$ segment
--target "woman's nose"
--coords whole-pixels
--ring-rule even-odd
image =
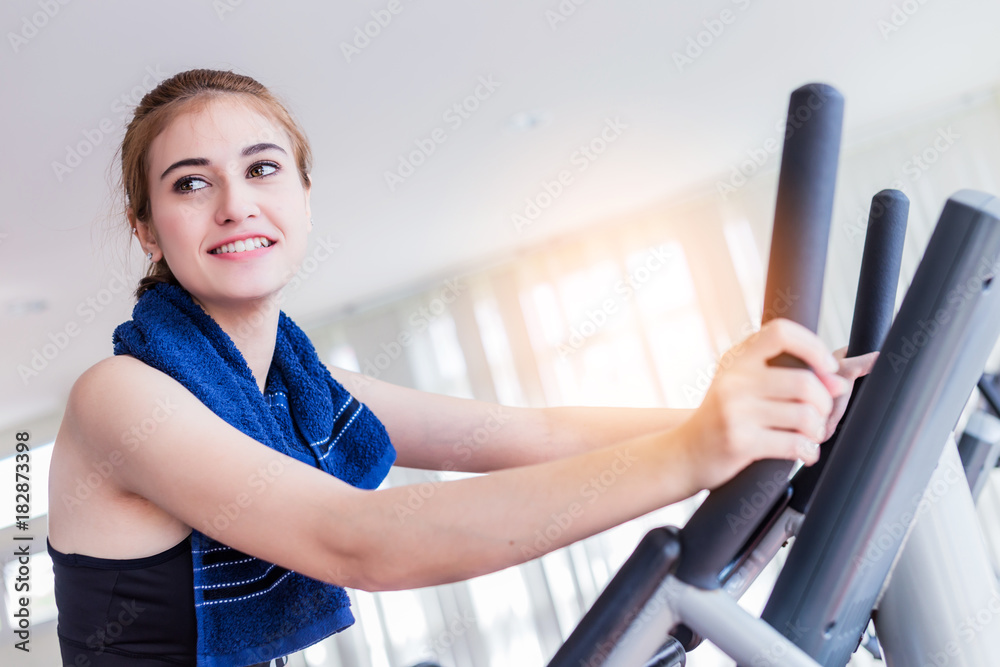
[[[231,222],[239,222],[247,218],[257,216],[259,212],[252,187],[238,180],[231,179],[219,185],[220,191],[216,213],[216,222],[223,224]]]

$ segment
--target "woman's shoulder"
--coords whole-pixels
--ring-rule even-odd
[[[76,380],[70,392],[70,401],[88,398],[96,392],[102,395],[118,386],[123,382],[134,379],[135,377],[158,372],[143,362],[127,354],[109,356],[97,362],[84,371]]]
[[[83,372],[77,382],[84,380],[99,378],[104,378],[109,374],[113,375],[117,374],[130,372],[129,369],[137,369],[140,367],[144,367],[150,370],[154,370],[146,364],[138,359],[128,354],[120,354],[107,357],[95,363]]]
[[[113,356],[100,360],[84,371],[77,379],[70,390],[66,406],[65,418],[71,420],[77,427],[86,429],[89,424],[93,424],[99,419],[108,417],[110,412],[124,404],[123,400],[138,387],[163,374],[132,356],[123,354]]]
[[[130,445],[146,435],[140,430],[134,433],[130,425],[141,429],[143,415],[130,397],[139,395],[157,371],[130,356],[120,355],[100,360],[81,374],[72,387],[55,443],[49,474],[50,517],[49,534],[53,548],[60,551],[114,559],[138,557],[160,552],[177,543],[191,529],[142,496],[131,491],[122,484],[119,474],[126,461],[141,455],[142,449]],[[157,394],[163,394],[162,387],[157,387]],[[62,502],[52,503],[58,497]]]

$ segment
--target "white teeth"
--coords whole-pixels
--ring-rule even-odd
[[[253,238],[241,240],[221,246],[210,253],[217,254],[237,253],[262,247],[270,247],[271,241],[264,237],[253,237]]]

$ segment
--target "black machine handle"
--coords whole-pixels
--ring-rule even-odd
[[[844,102],[840,92],[828,85],[815,83],[794,90],[790,98],[779,178],[762,323],[780,317],[797,322],[816,332],[818,325],[842,129]],[[787,496],[787,480],[794,462],[783,460],[761,460],[752,464],[727,483],[712,491],[681,531],[681,558],[676,571],[677,579],[704,589],[715,589],[721,586],[720,576],[778,500]],[[782,355],[770,361],[771,365],[805,367],[800,360]]]
[[[910,200],[899,190],[886,189],[879,192],[872,199],[856,296],[855,307],[847,353],[848,358],[880,350],[892,323]],[[793,482],[794,492],[788,506],[804,514],[809,510],[815,488],[839,437],[840,425],[822,448],[820,460],[812,466],[799,470]],[[844,416],[850,413],[864,379],[859,377],[855,384]]]
[[[909,208],[909,199],[900,190],[886,189],[876,194],[872,200],[856,298],[847,356],[851,357],[869,353],[880,349],[891,326],[895,307],[895,301]]]
[[[673,527],[659,527],[648,532],[548,664],[548,667],[576,667],[603,663],[609,648],[626,633],[629,627],[642,613],[645,607],[655,596],[661,583],[673,569],[680,553],[678,530]],[[684,648],[678,647],[682,657]],[[667,604],[662,598],[658,604]],[[661,652],[668,646],[663,645]]]

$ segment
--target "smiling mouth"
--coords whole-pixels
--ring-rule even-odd
[[[255,237],[247,239],[240,240],[223,245],[210,251],[210,254],[220,254],[237,253],[254,250],[261,247],[269,247],[273,243],[265,237]]]

